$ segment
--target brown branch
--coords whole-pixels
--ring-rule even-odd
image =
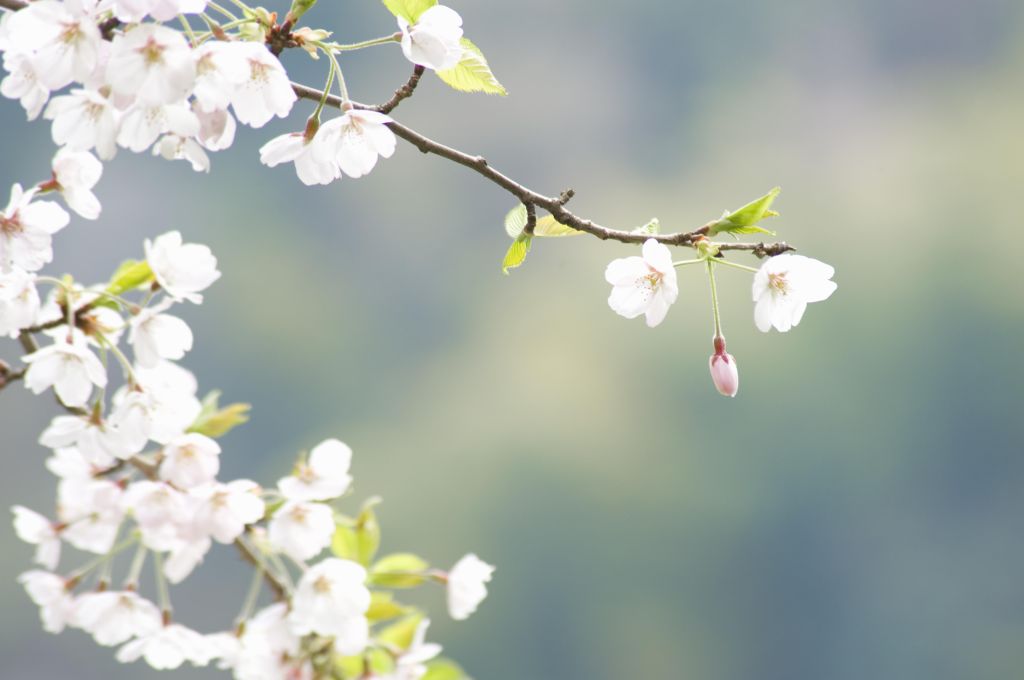
[[[403,100],[411,96],[414,92],[426,68],[421,65],[416,65],[411,76],[407,82],[395,91],[391,99],[384,103],[372,108],[381,113],[387,114],[394,110]]]

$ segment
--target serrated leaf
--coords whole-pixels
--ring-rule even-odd
[[[522,202],[507,213],[504,219],[504,223],[505,229],[509,236],[514,239],[520,235],[528,222],[528,212],[526,207]]]
[[[376,591],[371,593],[371,604],[365,615],[371,623],[378,622],[402,616],[408,612],[408,607],[394,601],[392,593],[381,591]]]
[[[520,234],[510,246],[503,260],[502,265],[503,273],[507,275],[510,269],[518,268],[524,261],[530,249],[532,237],[526,234]]]
[[[373,585],[392,588],[408,588],[420,585],[426,581],[425,573],[429,568],[429,564],[417,555],[409,553],[395,553],[382,558],[372,565],[369,571],[368,582]]]
[[[466,92],[481,92],[506,96],[507,91],[494,76],[485,57],[479,48],[467,38],[463,37],[461,41],[463,52],[461,60],[455,67],[435,72],[440,79],[454,89]]]
[[[453,661],[443,658],[438,658],[427,662],[427,672],[421,676],[420,680],[469,680],[464,670]]]
[[[581,235],[583,232],[577,230],[558,222],[553,216],[548,215],[538,219],[534,229],[534,236],[545,237],[560,237]]]
[[[120,295],[150,283],[154,280],[154,275],[147,261],[125,260],[117,269],[112,276],[105,291],[111,294]]]
[[[402,650],[408,649],[411,645],[414,639],[416,631],[423,619],[423,615],[417,612],[385,628],[378,633],[376,637],[380,642],[392,645]]]
[[[401,17],[407,20],[411,24],[415,23],[424,11],[437,4],[437,0],[383,0],[383,3],[391,13],[397,17]]]
[[[777,216],[778,213],[770,209],[773,202],[782,190],[777,186],[765,195],[730,213],[726,213],[718,220],[710,225],[707,236],[712,237],[722,232],[733,233],[772,233],[765,230],[760,232],[739,230],[752,227],[763,219]]]

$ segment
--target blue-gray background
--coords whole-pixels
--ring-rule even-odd
[[[626,3],[528,1],[455,5],[511,94],[508,99],[453,93],[430,76],[396,117],[430,136],[487,157],[546,194],[575,187],[574,209],[611,226],[633,227],[657,215],[669,229],[689,229],[779,184],[780,235],[837,267],[838,292],[787,335],[761,334],[753,327],[748,275],[721,273],[725,329],[743,376],[737,399],[719,398],[706,375],[711,333],[706,281],[697,270],[680,271],[680,300],[654,332],[607,310],[603,267],[632,249],[587,238],[538,243],[523,268],[504,278],[497,267],[508,241],[500,225],[510,198],[464,169],[403,146],[367,178],[313,190],[299,185],[290,168],[262,168],[255,150],[265,139],[299,126],[312,105],[300,103],[291,120],[244,133],[207,178],[176,164],[121,153],[99,187],[105,216],[96,224],[77,221],[57,238],[54,270],[100,281],[124,256],[140,256],[142,240],[172,228],[215,249],[224,274],[202,307],[182,310],[198,341],[186,364],[229,399],[253,402],[254,421],[225,439],[224,472],[271,482],[287,469],[295,451],[335,435],[354,446],[357,498],[381,494],[385,550],[416,550],[443,567],[471,548],[498,566],[491,596],[469,624],[447,622],[436,591],[434,636],[480,680],[656,678],[719,680],[1004,680],[1024,673],[1024,453],[1020,210],[1024,148],[1024,5],[1010,0],[707,2],[648,0]],[[0,532],[0,678],[149,678],[148,666],[123,667],[77,631],[54,639],[40,632],[36,612],[14,580],[31,558],[9,527]],[[53,487],[35,438],[55,411],[50,399],[31,399],[20,386],[0,393],[1,499],[47,510]],[[223,548],[175,598],[181,618],[207,629],[226,627],[243,596],[233,554]],[[0,185],[43,177],[52,147],[45,124],[26,125],[16,103],[4,102]],[[384,100],[410,71],[398,49],[383,46],[344,60],[354,97]],[[348,42],[394,31],[393,20],[375,0],[322,4],[308,17]],[[288,68],[315,84],[323,65],[290,53]]]

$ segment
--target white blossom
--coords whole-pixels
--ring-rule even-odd
[[[648,327],[655,327],[663,321],[671,304],[675,302],[678,296],[677,276],[669,249],[654,239],[649,239],[643,244],[642,255],[616,259],[609,264],[605,273],[606,281],[614,286],[608,300],[609,306],[621,316],[631,319],[644,314]]]
[[[140,529],[143,542],[150,549],[162,552],[170,550],[178,546],[181,541],[182,525],[191,521],[194,504],[190,498],[166,483],[143,480],[131,483],[124,493],[123,506],[130,510]]]
[[[161,612],[156,605],[132,591],[104,591],[83,594],[77,598],[72,615],[72,625],[82,629],[92,635],[96,643],[103,646],[113,646],[121,644],[135,637],[148,637],[157,632],[162,626]]]
[[[482,561],[474,554],[470,553],[458,561],[448,574],[447,597],[448,610],[451,617],[456,620],[465,620],[474,612],[487,595],[486,583],[490,581],[495,567]]]
[[[101,206],[92,190],[101,177],[103,168],[102,163],[88,151],[74,151],[65,148],[58,151],[52,162],[52,169],[55,182],[69,208],[84,218],[92,220],[99,218]]]
[[[106,479],[78,478],[63,478],[58,486],[58,516],[66,526],[61,533],[63,539],[80,550],[96,554],[105,554],[112,549],[121,523],[125,517],[122,502],[123,492],[116,483]]]
[[[379,680],[418,680],[426,674],[428,669],[425,663],[434,658],[443,650],[440,644],[425,642],[426,631],[430,623],[430,619],[423,619],[417,627],[410,645],[396,660],[395,669],[387,675],[379,676]]]
[[[195,421],[202,409],[202,405],[196,394],[198,387],[195,377],[187,369],[168,361],[161,361],[155,368],[136,367],[135,373],[139,391],[120,390],[114,397],[115,408],[110,419],[117,420],[121,429],[126,432],[134,432],[137,437],[145,436],[158,443],[165,444],[181,434]],[[118,419],[118,413],[125,408],[124,421]]]
[[[172,483],[179,488],[186,489],[214,481],[219,470],[219,456],[221,449],[217,442],[207,436],[197,433],[187,433],[173,440],[163,448],[163,460],[159,469],[160,478]]]
[[[194,137],[175,134],[169,134],[162,137],[158,143],[152,148],[153,155],[158,155],[167,160],[185,160],[189,162],[193,170],[197,172],[210,172],[210,159],[198,141]],[[200,132],[197,126],[195,135]]]
[[[50,91],[46,86],[41,83],[34,64],[29,54],[21,52],[6,51],[3,58],[3,65],[8,74],[0,83],[0,94],[7,98],[19,100],[26,112],[28,120],[33,120],[39,116],[49,97]]]
[[[269,542],[275,550],[283,552],[298,561],[304,561],[314,557],[330,544],[334,529],[334,518],[330,507],[319,503],[289,501],[279,508],[269,523]]]
[[[235,119],[227,110],[215,110],[207,112],[203,111],[199,108],[198,103],[193,103],[193,110],[199,120],[200,126],[197,137],[200,143],[207,149],[211,151],[216,151],[228,148],[233,144],[237,126]]]
[[[220,272],[216,269],[217,261],[207,246],[199,244],[183,243],[180,232],[172,231],[157,237],[152,243],[147,239],[144,244],[146,258],[158,283],[174,299],[179,301],[184,299],[197,304],[202,303],[202,297],[199,293],[204,290],[220,277]]]
[[[139,314],[130,319],[128,341],[134,349],[136,363],[140,366],[150,368],[157,366],[161,359],[177,360],[183,358],[186,352],[192,349],[193,341],[193,334],[187,323],[177,317],[164,313],[174,304],[172,300],[166,298],[158,304],[142,310]]]
[[[90,464],[80,452],[75,447],[61,447],[54,450],[52,455],[46,459],[45,464],[48,470],[53,474],[62,479],[87,480],[99,469]]]
[[[76,0],[72,2],[58,2],[54,0],[37,0],[11,18],[9,27],[16,49],[31,50],[33,64],[40,81],[50,90],[59,90],[74,81],[84,82],[98,65],[102,39],[97,23],[96,3],[92,0]]]
[[[25,386],[35,394],[39,394],[52,386],[59,399],[67,406],[76,407],[85,407],[94,386],[101,388],[106,387],[107,376],[101,361],[81,342],[56,342],[22,358],[29,365],[25,377]]]
[[[238,121],[255,128],[260,128],[276,115],[280,117],[286,117],[297,99],[286,72],[278,59],[261,44],[251,43],[241,43],[247,67],[246,77],[231,93],[231,103]]]
[[[138,103],[129,108],[123,115],[117,138],[118,144],[135,152],[140,152],[153,145],[162,134],[171,134],[183,137],[190,137],[199,133],[199,119],[187,105],[180,103],[150,105]]]
[[[24,191],[19,184],[13,184],[10,201],[4,211],[0,213],[0,272],[7,272],[16,267],[28,271],[36,271],[52,260],[52,235],[66,226],[71,218],[58,204],[48,201],[35,201],[36,189]]]
[[[134,98],[141,105],[151,107],[180,102],[188,96],[195,80],[195,67],[190,47],[181,32],[155,24],[142,24],[114,37],[107,71],[108,82],[115,94]]]
[[[16,505],[11,508],[14,515],[14,529],[18,538],[27,543],[36,546],[34,561],[48,570],[55,570],[60,558],[61,543],[60,538],[52,522],[47,518],[25,507]]]
[[[336,439],[329,439],[317,445],[311,452],[308,460],[299,464],[294,474],[278,481],[278,488],[286,499],[296,501],[330,500],[339,497],[347,490],[352,479],[349,473],[352,451],[348,446]]]
[[[0,272],[0,335],[7,335],[11,337],[16,337],[19,331],[32,325],[38,317],[40,308],[40,299],[35,284],[35,276],[17,268],[13,268],[7,273]]]
[[[38,570],[33,570],[21,574],[18,579],[34,603],[40,607],[40,615],[45,631],[56,634],[61,632],[69,622],[73,610],[74,600],[67,588],[67,582],[58,575]]]
[[[118,459],[126,459],[138,451],[133,451],[126,445],[123,435],[116,426],[96,415],[91,414],[86,416],[68,415],[56,416],[40,437],[39,443],[49,448],[61,448],[73,446],[91,466],[102,469],[110,466]]]
[[[341,171],[332,151],[317,151],[318,147],[325,145],[325,135],[320,133],[309,139],[305,133],[298,132],[283,134],[271,140],[260,148],[260,161],[271,168],[286,162],[294,162],[297,177],[307,186],[326,185],[341,177]]]
[[[361,653],[368,643],[368,624],[365,614],[369,607],[371,598],[365,583],[367,576],[366,570],[356,562],[337,558],[328,558],[306,570],[297,586],[288,620],[292,632],[300,636],[312,634],[334,637],[335,651],[346,656]]]
[[[187,661],[196,666],[206,666],[213,657],[215,651],[203,635],[180,624],[170,623],[160,628],[151,634],[143,636],[129,642],[119,649],[116,655],[117,660],[123,663],[130,663],[142,658],[153,668],[159,670],[170,670],[178,668]]]
[[[209,535],[219,542],[225,544],[231,543],[244,532],[246,525],[254,523],[262,519],[265,512],[265,504],[259,495],[260,488],[256,483],[249,480],[235,480],[226,484],[208,484],[189,490],[190,495],[198,501],[193,519],[199,531]]]
[[[408,61],[436,70],[443,70],[452,68],[458,64],[463,54],[463,49],[460,42],[463,35],[461,16],[451,8],[441,5],[434,5],[422,13],[411,27],[406,18],[398,17],[398,24],[402,33],[401,47]]]
[[[395,135],[387,125],[393,120],[387,115],[373,111],[353,109],[323,124],[319,134],[324,137],[323,144],[314,147],[314,153],[320,163],[333,160],[346,175],[356,178],[366,175],[375,167],[378,157],[388,158],[394,153],[396,145]]]
[[[178,584],[185,580],[201,562],[213,544],[208,536],[193,536],[174,543],[164,563],[163,573],[170,583]]]
[[[66,95],[55,97],[51,100],[44,113],[44,117],[53,121],[52,130],[53,140],[59,145],[65,145],[73,150],[84,151],[95,148],[100,159],[107,160],[112,159],[116,154],[121,114],[110,99],[98,92],[86,89],[77,89]]]
[[[752,289],[753,299],[755,303],[755,323],[759,330],[767,333],[773,325],[779,332],[786,332],[800,323],[808,303],[826,300],[836,290],[837,284],[830,280],[834,273],[834,268],[820,261],[800,255],[786,253],[768,259],[755,274]]]
[[[196,79],[193,91],[196,107],[201,111],[206,113],[226,110],[231,102],[231,93],[250,76],[250,65],[247,59],[248,48],[238,42],[209,41],[192,50],[196,65]]]
[[[202,12],[206,8],[207,0],[113,0],[112,4],[115,14],[120,20],[131,23],[136,23],[141,21],[148,15],[161,22],[172,20],[179,14],[194,14]]]

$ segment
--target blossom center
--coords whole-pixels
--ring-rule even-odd
[[[778,273],[769,273],[769,287],[774,291],[784,295],[788,294],[789,288],[789,284],[786,278],[788,272],[782,272]]]
[[[79,42],[83,36],[81,29],[78,23],[65,24],[65,25],[60,37],[61,42],[69,45]]]
[[[256,60],[250,60],[251,72],[251,82],[266,84],[269,80],[269,68],[261,62]]]
[[[327,577],[322,575],[314,582],[313,587],[316,592],[320,594],[325,594],[330,592],[332,588],[331,581]]]
[[[152,38],[150,38],[145,45],[139,50],[147,64],[152,65],[162,63],[163,59],[162,55],[165,48]]]
[[[21,224],[17,211],[9,218],[3,215],[0,215],[0,233],[8,236],[12,236],[23,232],[25,227]]]

